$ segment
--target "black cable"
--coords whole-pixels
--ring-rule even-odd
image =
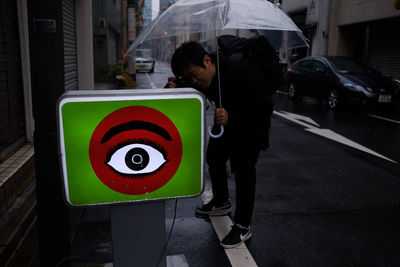
[[[158,267],[163,257],[166,252],[167,247],[170,240],[170,239],[173,229],[176,218],[177,204],[177,199],[175,199],[175,206],[173,219],[169,234],[163,251],[159,258],[157,262],[156,267]]]
[[[56,267],[60,267],[63,264],[69,260],[77,259],[80,263],[85,264],[85,266],[89,266],[88,265],[82,257],[80,256],[71,255],[62,259],[62,260],[57,263]],[[87,215],[87,209],[84,209],[80,214],[78,218],[78,221],[77,226],[75,230],[71,235],[70,243],[72,244],[73,240],[75,235],[78,231],[84,216]]]

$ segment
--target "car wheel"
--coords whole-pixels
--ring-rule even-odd
[[[291,82],[289,85],[288,90],[288,94],[289,98],[293,99],[297,98],[298,95],[297,88],[294,82]]]
[[[334,110],[338,108],[339,104],[339,91],[335,89],[331,89],[328,96],[328,105],[330,109]]]

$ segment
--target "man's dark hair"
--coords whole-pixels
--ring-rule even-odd
[[[199,43],[192,41],[183,44],[175,51],[172,57],[171,63],[171,67],[173,72],[176,77],[181,76],[184,71],[191,65],[199,66],[205,68],[203,61],[204,59],[204,55],[209,55]]]

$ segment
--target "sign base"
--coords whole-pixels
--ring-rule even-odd
[[[166,242],[165,223],[165,201],[152,201],[150,202],[140,202],[128,205],[111,205],[111,221],[112,235],[114,266],[119,267],[149,266],[166,267],[166,257],[164,251]]]

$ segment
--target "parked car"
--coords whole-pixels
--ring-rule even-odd
[[[400,94],[400,87],[394,80],[387,77],[371,66],[350,58],[338,57],[311,56],[303,58],[293,63],[288,69],[285,75],[284,83],[287,88],[289,97],[294,99],[300,96],[312,96],[327,100],[328,104],[331,109],[335,109],[343,103],[350,101],[358,101],[365,104],[378,103],[388,104],[394,103]]]
[[[147,71],[151,73],[154,73],[155,61],[152,56],[152,50],[150,49],[137,49],[136,52],[136,70],[141,71]]]

